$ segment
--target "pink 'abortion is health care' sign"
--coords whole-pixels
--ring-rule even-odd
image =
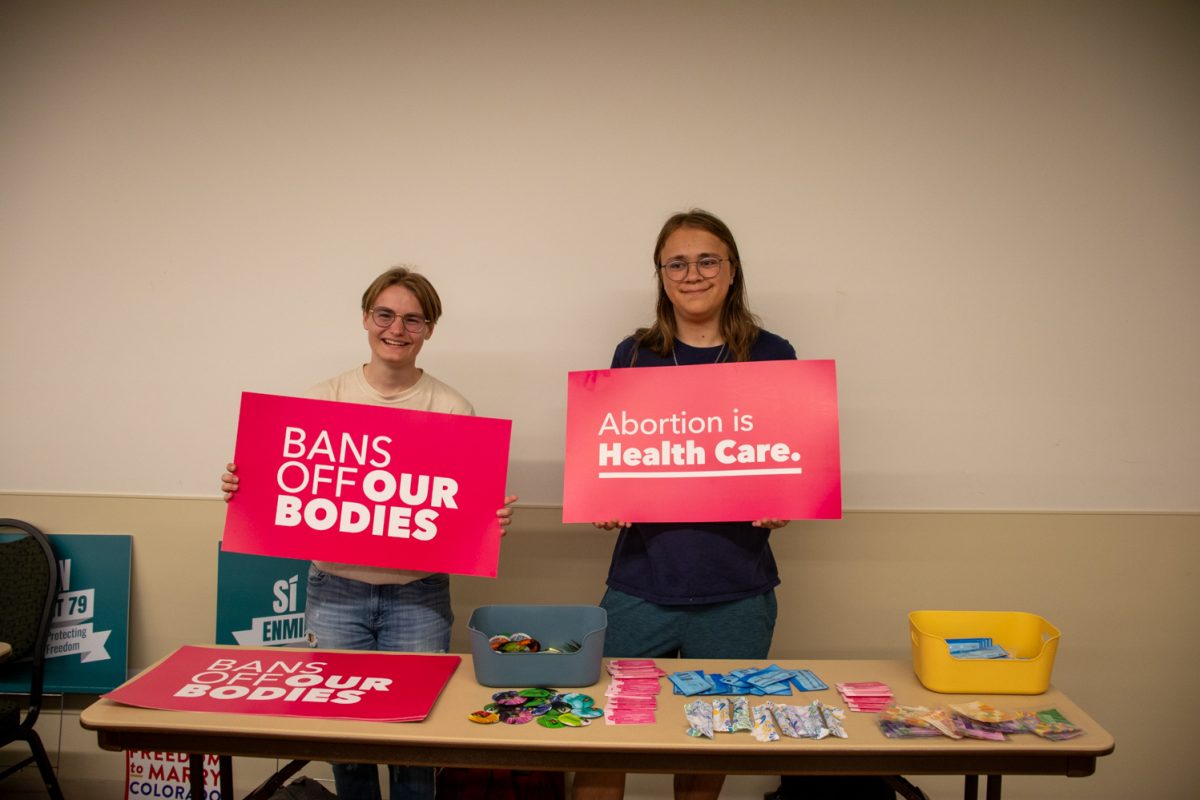
[[[792,360],[690,366],[613,369],[569,373],[563,521],[683,522],[838,518],[842,516],[840,458],[835,363],[830,360]]]
[[[503,503],[512,422],[505,420],[243,392],[235,454],[240,481],[238,493],[228,505],[222,549],[235,552],[424,571],[496,577],[501,529],[495,514]]]

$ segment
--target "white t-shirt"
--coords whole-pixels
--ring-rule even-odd
[[[474,407],[461,393],[423,371],[417,382],[407,389],[395,395],[383,395],[367,382],[362,365],[310,388],[305,396],[314,399],[348,402],[444,413],[474,415]],[[372,584],[406,584],[426,577],[432,573],[320,561],[313,561],[317,569],[345,578]]]

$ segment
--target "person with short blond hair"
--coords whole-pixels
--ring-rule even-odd
[[[447,652],[453,620],[448,574],[319,561],[312,561],[308,576],[305,618],[310,646],[318,648],[418,652]],[[368,361],[311,388],[305,395],[310,398],[434,412],[473,415],[475,409],[463,395],[417,366],[417,358],[442,315],[441,299],[428,279],[411,269],[397,266],[384,272],[371,283],[362,296],[362,326],[372,355]],[[337,797],[353,800],[377,800],[381,796],[377,764],[333,764]],[[435,791],[433,768],[389,765],[389,790],[392,800],[433,800]],[[233,500],[239,483],[235,464],[230,463],[221,478],[225,501]],[[518,497],[509,495],[496,515],[502,528],[511,523],[511,505]]]

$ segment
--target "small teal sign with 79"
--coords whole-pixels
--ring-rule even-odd
[[[45,651],[44,692],[98,694],[115,688],[126,680],[129,621],[132,537],[128,535],[92,534],[48,534],[57,562],[59,585]],[[26,667],[9,680],[0,681],[0,691],[28,691],[28,671]]]

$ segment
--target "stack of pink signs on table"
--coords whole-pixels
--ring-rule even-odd
[[[879,712],[890,706],[893,701],[893,695],[889,687],[883,682],[844,682],[834,684],[850,711]]]
[[[610,685],[606,692],[608,698],[605,711],[606,724],[655,724],[656,698],[660,690],[660,680],[666,673],[658,668],[652,659],[619,659],[608,662],[607,669],[612,677]]]

